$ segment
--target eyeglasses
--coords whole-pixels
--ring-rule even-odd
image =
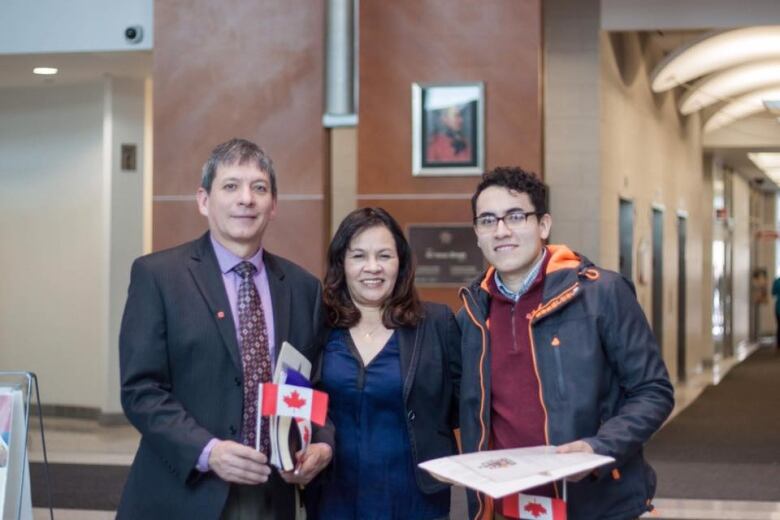
[[[494,231],[497,228],[499,221],[503,221],[506,227],[513,230],[518,229],[525,224],[529,216],[535,215],[539,217],[542,213],[535,211],[511,210],[501,217],[491,214],[484,214],[474,218],[474,225],[478,233],[486,233]]]

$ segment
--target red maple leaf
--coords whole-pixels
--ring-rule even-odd
[[[534,502],[526,504],[524,510],[530,513],[533,517],[538,517],[542,515],[547,514],[546,508],[541,504]]]
[[[309,429],[305,426],[303,428],[304,431],[303,436],[303,440],[305,444],[308,444],[309,443],[310,435]]]
[[[284,396],[283,400],[288,407],[293,408],[300,408],[305,405],[307,401],[299,396],[298,392],[294,390],[289,396]]]

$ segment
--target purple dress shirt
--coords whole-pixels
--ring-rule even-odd
[[[250,258],[244,259],[232,253],[211,236],[211,241],[221,272],[235,326],[237,338],[241,349],[238,316],[238,289],[242,278],[232,270],[236,265],[246,260],[254,264],[257,270],[253,278],[259,294],[265,318],[269,344],[269,350],[273,371],[275,356],[275,334],[272,303],[267,272],[265,270],[263,260],[263,249],[261,248]],[[203,472],[209,471],[208,460],[213,446],[218,442],[218,438],[212,438],[204,448],[199,457],[196,466],[197,470]]]

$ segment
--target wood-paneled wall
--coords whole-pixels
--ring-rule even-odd
[[[478,181],[478,177],[412,177],[411,86],[414,82],[447,82],[482,81],[485,85],[485,169],[501,165],[519,165],[541,173],[542,151],[541,75],[542,31],[540,0],[488,0],[479,2],[468,0],[368,0],[360,2],[360,100],[358,134],[358,206],[380,205],[391,212],[401,224],[469,222],[471,218],[469,198]],[[457,308],[456,289],[424,289],[423,297],[449,303]]]
[[[324,2],[307,0],[266,0],[259,2],[240,0],[166,0],[155,3],[155,40],[153,74],[154,136],[153,249],[158,250],[195,238],[207,228],[205,219],[198,214],[194,199],[202,166],[214,146],[233,137],[243,137],[256,142],[273,158],[278,178],[280,200],[277,218],[269,228],[263,244],[270,250],[292,259],[318,275],[322,274],[327,236],[326,174],[327,162],[326,134],[322,126],[323,78]]]
[[[157,250],[194,238],[206,228],[205,220],[198,213],[193,199],[202,165],[214,145],[237,135],[256,141],[274,158],[280,185],[280,210],[267,235],[264,245],[321,275],[328,237],[328,179],[340,172],[328,172],[327,133],[322,127],[325,0],[266,0],[260,3],[243,0],[170,0],[155,3],[153,248]],[[479,178],[475,177],[412,177],[411,172],[411,83],[481,81],[485,83],[485,168],[516,163],[539,172],[542,163],[541,82],[542,67],[541,0],[362,0],[359,9],[359,121],[357,135],[357,206],[380,205],[392,212],[402,224],[468,222],[471,218],[468,200]],[[423,296],[457,305],[454,289],[423,290]]]

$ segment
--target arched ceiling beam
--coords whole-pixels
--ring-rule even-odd
[[[682,114],[687,115],[722,101],[773,85],[780,84],[780,59],[776,59],[743,65],[709,75],[696,82],[680,99],[679,108]]]
[[[712,115],[706,122],[704,126],[704,133],[716,130],[733,122],[765,110],[764,100],[776,100],[780,99],[780,84],[773,87],[749,93],[738,98],[726,104],[716,111]]]
[[[677,49],[664,58],[656,67],[651,76],[651,87],[654,92],[663,92],[682,84],[688,83],[697,78],[720,70],[729,68],[749,62],[780,57],[780,26],[758,26],[705,34],[705,36]]]

